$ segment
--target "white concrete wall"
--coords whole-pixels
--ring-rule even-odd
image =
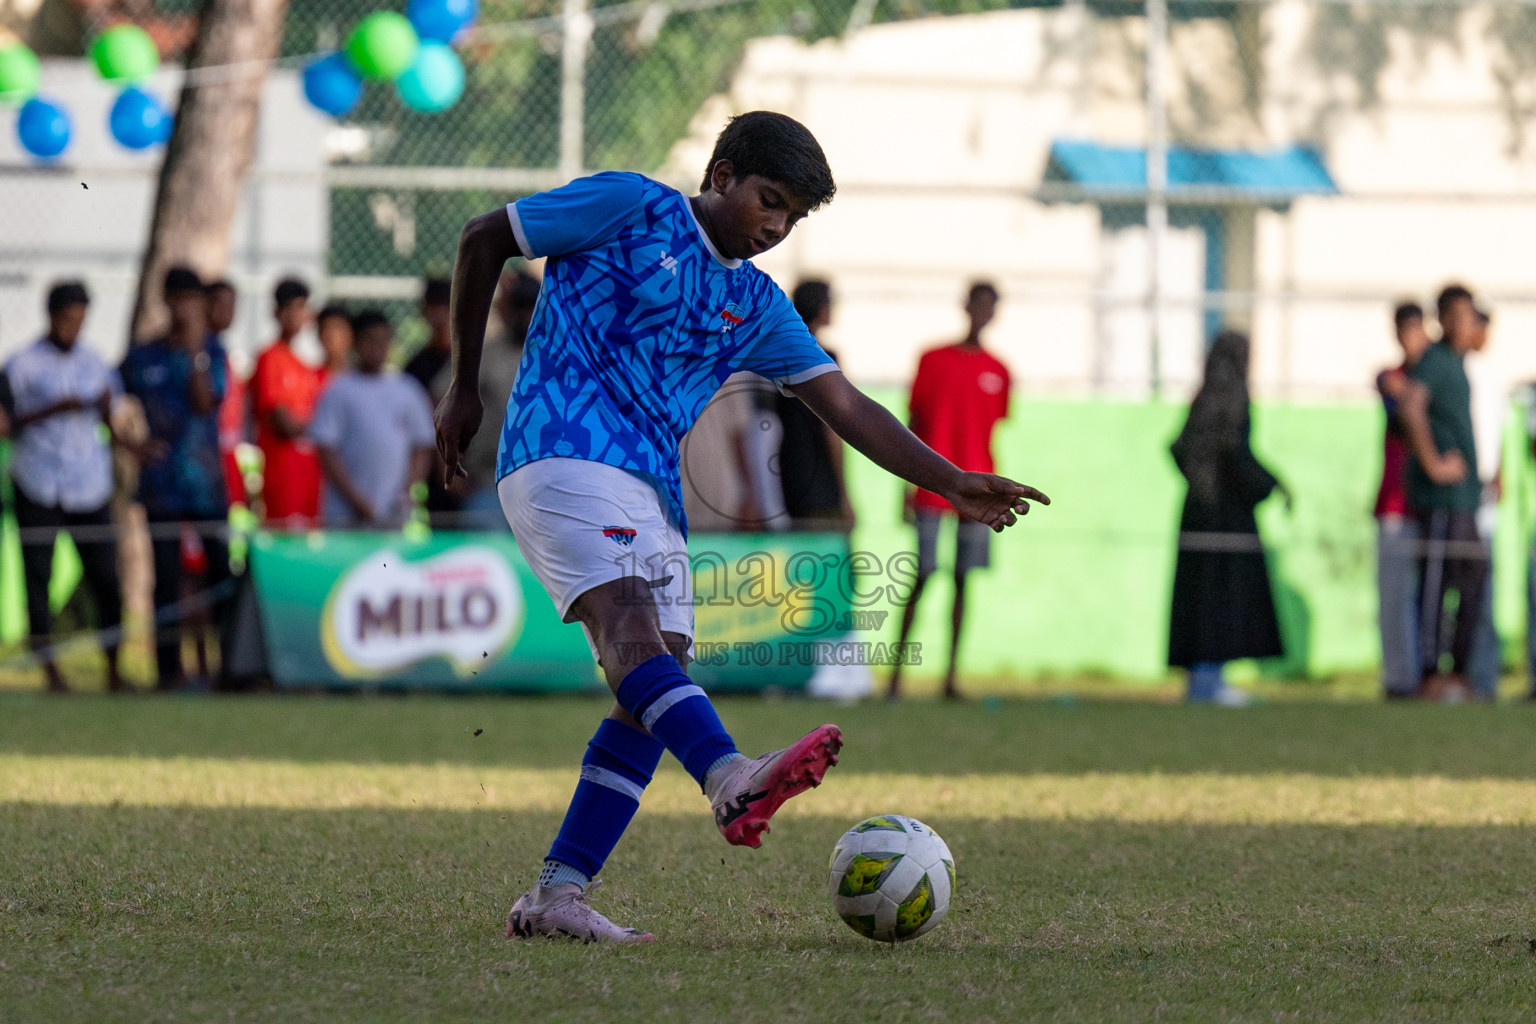
[[[117,93],[83,60],[44,60],[41,93],[63,103],[73,120],[71,145],[55,167],[41,167],[17,144],[13,111],[0,112],[0,340],[0,360],[35,338],[45,328],[44,297],[52,281],[73,276],[84,279],[94,298],[85,331],[86,342],[114,360],[124,353],[138,271],[152,212],[162,147],[136,154],[115,143],[107,126],[108,111]],[[282,70],[271,75],[265,88],[255,164],[233,225],[227,274],[241,289],[241,306],[228,339],[236,364],[242,364],[270,334],[270,288],[277,279],[292,272],[318,283],[325,268],[328,213],[323,177],[323,142],[327,124],[303,99],[296,73]],[[182,76],[178,68],[164,68],[145,86],[169,104],[175,104]]]
[[[868,382],[905,382],[922,348],[953,337],[962,327],[958,301],[969,278],[989,275],[1005,296],[991,342],[1027,391],[1127,394],[1145,393],[1147,318],[1133,306],[1147,269],[1135,231],[1105,234],[1092,205],[1045,205],[1035,199],[1052,139],[1074,136],[1112,144],[1143,144],[1139,19],[1104,20],[1086,27],[1076,10],[1018,11],[877,25],[851,38],[807,46],[783,37],[753,42],[728,93],[710,100],[667,164],[671,179],[692,187],[725,114],[766,106],[794,114],[818,134],[840,183],[839,198],[759,263],[787,287],[802,274],[829,277],[840,300],[830,338],[853,375]],[[1506,389],[1536,375],[1536,286],[1531,277],[1530,240],[1536,237],[1536,151],[1519,147],[1495,78],[1500,52],[1485,36],[1486,7],[1464,9],[1455,35],[1423,46],[1394,33],[1376,104],[1364,104],[1354,83],[1319,71],[1302,46],[1318,7],[1298,0],[1266,6],[1256,28],[1264,71],[1258,109],[1243,104],[1239,41],[1224,21],[1178,23],[1173,30],[1172,120],[1183,141],[1228,146],[1319,145],[1343,195],[1299,200],[1288,213],[1261,211],[1256,225],[1255,294],[1233,297],[1254,304],[1256,391],[1304,400],[1367,396],[1376,370],[1394,358],[1389,309],[1400,295],[1428,302],[1447,279],[1463,279],[1488,298],[1496,313],[1494,343],[1473,369],[1479,391],[1480,431],[1491,438]],[[1170,308],[1164,323],[1164,371],[1170,396],[1189,390],[1198,376],[1203,243],[1176,231],[1165,268]],[[1095,296],[1114,310],[1104,336],[1096,335]]]

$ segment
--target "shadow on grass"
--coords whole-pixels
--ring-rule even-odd
[[[857,938],[829,911],[824,859],[845,823],[822,818],[785,821],[760,852],[725,848],[706,816],[641,815],[609,864],[600,909],[663,936],[656,946],[619,949],[505,940],[501,916],[535,871],[560,816],[477,812],[204,810],[0,804],[0,1002],[26,1020],[459,1020],[516,1017],[524,1020],[807,1019],[1002,1020],[1032,1017],[1211,1020],[1453,1020],[1474,1004],[1478,1020],[1518,1019],[1531,994],[1530,914],[1536,855],[1525,828],[1154,826],[1099,822],[933,820],[957,856],[959,891],[950,919],[923,941],[889,950]],[[826,1010],[857,1006],[846,1018]]]
[[[1530,741],[1536,706],[1459,707],[1289,703],[1241,710],[1122,702],[1017,701],[959,706],[928,702],[834,706],[808,700],[720,700],[721,716],[745,752],[772,749],[826,720],[840,723],[848,740],[839,774],[875,771],[954,773],[977,772],[1207,772],[1230,773],[1301,772],[1337,776],[1374,775],[1523,778],[1536,777],[1536,750]],[[57,699],[0,696],[0,754],[253,758],[307,762],[454,763],[542,768],[574,767],[610,702],[596,698],[215,698]]]

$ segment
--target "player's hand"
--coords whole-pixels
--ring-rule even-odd
[[[1439,456],[1427,473],[1433,483],[1437,485],[1453,485],[1461,482],[1467,477],[1467,464],[1459,451],[1452,450]]]
[[[483,415],[483,403],[476,388],[466,389],[452,385],[435,411],[436,446],[444,468],[444,488],[453,488],[457,479],[467,479],[467,473],[462,464],[462,457],[471,440],[479,429]]]
[[[997,533],[1017,522],[1017,517],[1028,513],[1031,500],[1047,506],[1051,500],[1037,489],[994,474],[968,472],[962,474],[952,492],[943,496],[964,516],[987,525]]]

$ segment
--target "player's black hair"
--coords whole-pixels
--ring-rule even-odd
[[[286,307],[289,303],[300,300],[307,300],[310,295],[310,289],[305,282],[295,277],[287,277],[278,282],[273,293],[275,308],[280,309]]]
[[[989,293],[995,302],[999,297],[999,292],[997,288],[992,282],[985,280],[976,280],[969,285],[967,293],[967,304],[973,301],[982,293]]]
[[[1462,284],[1449,284],[1440,292],[1436,302],[1437,316],[1442,326],[1448,317],[1453,306],[1458,302],[1464,300],[1469,302],[1473,300],[1472,292]]]
[[[376,327],[383,326],[393,331],[393,325],[386,315],[380,310],[376,308],[369,308],[360,311],[351,317],[351,326],[355,337],[360,338],[365,331]]]
[[[422,304],[429,306],[446,306],[450,304],[451,292],[451,280],[444,278],[428,278],[425,282],[423,291]]]
[[[164,296],[168,298],[173,295],[189,292],[201,293],[203,287],[202,282],[195,270],[185,265],[171,266],[165,273],[162,291]]]
[[[816,320],[831,304],[831,287],[826,281],[818,279],[809,279],[801,282],[795,287],[792,298],[794,307],[804,323],[809,324]]]
[[[350,313],[339,304],[331,303],[321,309],[316,317],[316,325],[317,329],[326,319],[338,318],[348,322],[349,326],[352,318]]]
[[[824,153],[813,135],[800,123],[785,115],[769,111],[754,111],[732,117],[718,136],[705,171],[701,188],[707,192],[714,167],[722,160],[730,160],[734,179],[757,175],[784,186],[815,209],[833,200],[836,186]]]
[[[236,290],[231,281],[226,278],[218,278],[204,284],[204,293],[210,297],[217,292],[224,291],[235,292]]]
[[[72,306],[81,305],[89,305],[90,299],[84,284],[77,279],[55,283],[48,292],[46,303],[48,315],[54,315]]]
[[[1398,304],[1394,311],[1393,320],[1395,328],[1401,330],[1408,324],[1415,320],[1423,321],[1424,316],[1423,308],[1416,302],[1405,301]]]

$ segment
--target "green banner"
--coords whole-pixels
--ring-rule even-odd
[[[580,626],[560,622],[553,605],[508,534],[437,532],[418,539],[397,533],[256,534],[249,562],[271,677],[281,687],[385,687],[556,691],[599,687],[601,680]],[[844,638],[855,622],[847,541],[841,534],[698,535],[691,544],[696,647],[691,676],[716,691],[804,687],[818,666],[873,656]]]

